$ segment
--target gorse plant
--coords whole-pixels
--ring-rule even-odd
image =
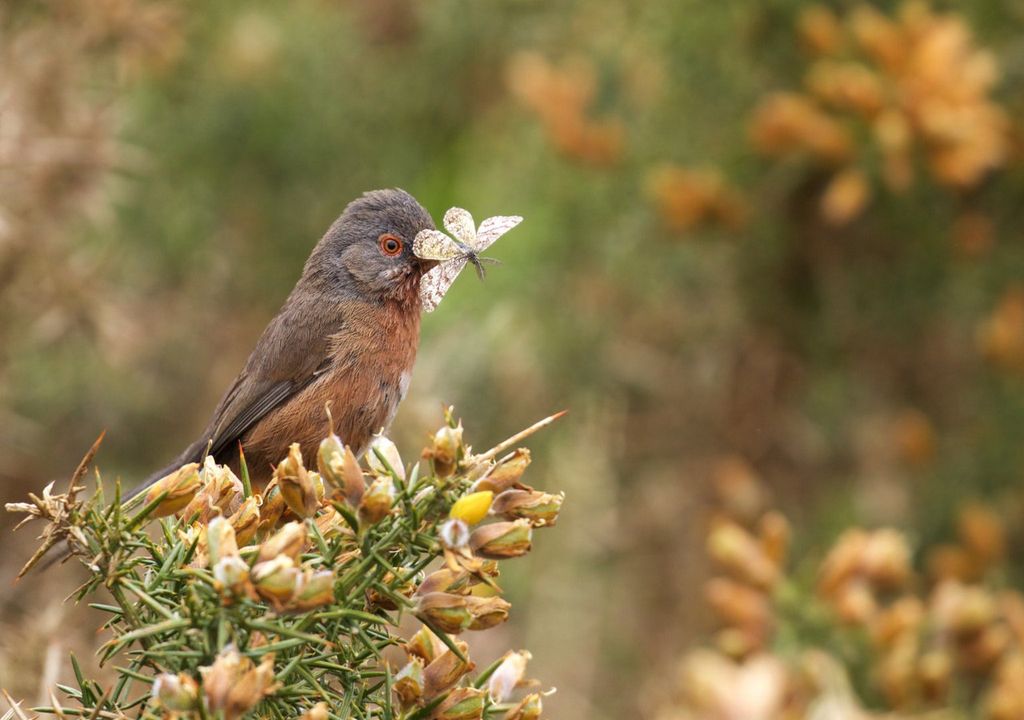
[[[81,483],[100,441],[85,456],[64,494],[54,494],[52,485],[29,503],[8,504],[8,510],[47,520],[43,544],[23,573],[58,542],[93,571],[74,596],[80,601],[106,589],[113,601],[89,603],[109,616],[103,626],[112,636],[99,650],[101,662],[115,662],[118,679],[110,688],[86,678],[72,657],[78,687],[58,686],[74,707],[63,707],[57,699],[37,712],[97,718],[173,716],[239,718],[251,712],[265,718],[501,718],[521,720],[540,717],[542,694],[535,687],[519,698],[529,652],[510,652],[478,673],[460,633],[490,628],[507,620],[510,604],[501,597],[497,561],[529,552],[534,529],[556,523],[563,496],[536,491],[520,481],[531,457],[525,448],[503,454],[556,416],[542,421],[484,453],[473,454],[450,410],[419,462],[407,470],[393,443],[379,436],[365,457],[365,468],[333,432],[324,439],[315,458],[303,458],[297,443],[276,467],[272,481],[261,492],[250,487],[243,457],[239,474],[211,460],[187,465],[157,482],[146,495],[122,504],[118,489],[110,503],[100,483],[90,500],[80,501]]]

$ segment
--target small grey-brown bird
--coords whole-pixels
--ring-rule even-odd
[[[268,483],[274,464],[284,458],[292,441],[300,443],[303,454],[311,458],[328,429],[325,406],[329,401],[337,434],[359,455],[365,450],[373,434],[388,426],[407,391],[418,345],[422,305],[419,292],[422,275],[437,263],[415,257],[412,245],[418,232],[435,227],[429,213],[408,193],[399,189],[370,191],[348,205],[313,250],[294,289],[261,336],[244,367],[219,402],[207,426],[197,439],[165,468],[150,477],[133,492],[137,493],[180,466],[209,456],[238,470],[238,449],[241,444],[253,483]]]

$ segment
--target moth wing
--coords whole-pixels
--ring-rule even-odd
[[[464,251],[457,242],[441,231],[430,229],[426,229],[419,232],[414,239],[413,252],[419,258],[428,260],[445,261],[452,260],[464,254]]]
[[[472,245],[473,249],[477,252],[482,252],[485,250],[504,234],[515,227],[522,221],[522,217],[518,216],[494,216],[484,220],[477,231],[475,241]]]
[[[451,207],[445,214],[443,221],[444,226],[454,238],[470,247],[474,247],[475,240],[477,235],[475,222],[472,215],[467,210],[456,207]]]
[[[427,312],[431,312],[438,306],[450,287],[467,263],[467,258],[463,255],[454,259],[442,263],[429,270],[422,276],[420,286],[420,296],[423,309]]]

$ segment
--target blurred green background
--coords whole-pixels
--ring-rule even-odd
[[[998,504],[1014,533],[1024,516],[1017,489],[1024,459],[1024,244],[1020,117],[1024,71],[1024,9],[1011,0],[933,5],[948,20],[930,41],[926,6],[870,5],[765,1],[297,0],[287,3],[231,0],[7,0],[0,8],[0,477],[7,502],[69,473],[100,430],[108,431],[98,462],[105,476],[134,482],[192,441],[296,279],[311,248],[349,200],[372,188],[399,186],[413,193],[438,219],[454,204],[476,215],[521,214],[526,221],[491,251],[501,261],[481,284],[466,272],[437,312],[425,317],[415,380],[391,434],[410,458],[453,403],[475,445],[486,446],[549,413],[568,407],[569,416],[533,442],[532,483],[569,494],[562,522],[508,580],[515,612],[500,641],[532,650],[531,673],[560,688],[548,705],[560,718],[614,718],[641,714],[673,659],[707,621],[699,596],[707,484],[723,459],[738,459],[763,479],[796,523],[799,546],[810,552],[844,522],[895,523],[925,542],[948,536],[957,504],[972,498]],[[9,640],[0,641],[0,685],[32,696],[45,664],[93,633],[87,613],[72,622],[50,606],[74,586],[72,569],[0,590]],[[885,32],[870,21],[898,17],[920,45],[916,63],[888,63]],[[3,519],[3,577],[11,578],[30,548],[29,530],[12,537]],[[850,58],[875,78],[843,74]]]

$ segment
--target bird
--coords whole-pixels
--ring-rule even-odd
[[[334,430],[358,457],[366,450],[374,435],[389,426],[408,390],[419,341],[421,313],[420,280],[438,261],[418,258],[413,251],[414,238],[423,230],[436,230],[431,216],[412,195],[401,189],[373,190],[350,202],[313,249],[293,290],[261,335],[240,373],[227,389],[199,437],[165,467],[151,475],[131,493],[136,495],[181,466],[209,457],[238,471],[240,447],[253,485],[264,486],[272,478],[273,466],[287,455],[290,444],[298,442],[303,455],[311,458],[328,431],[328,406],[332,416]]]

